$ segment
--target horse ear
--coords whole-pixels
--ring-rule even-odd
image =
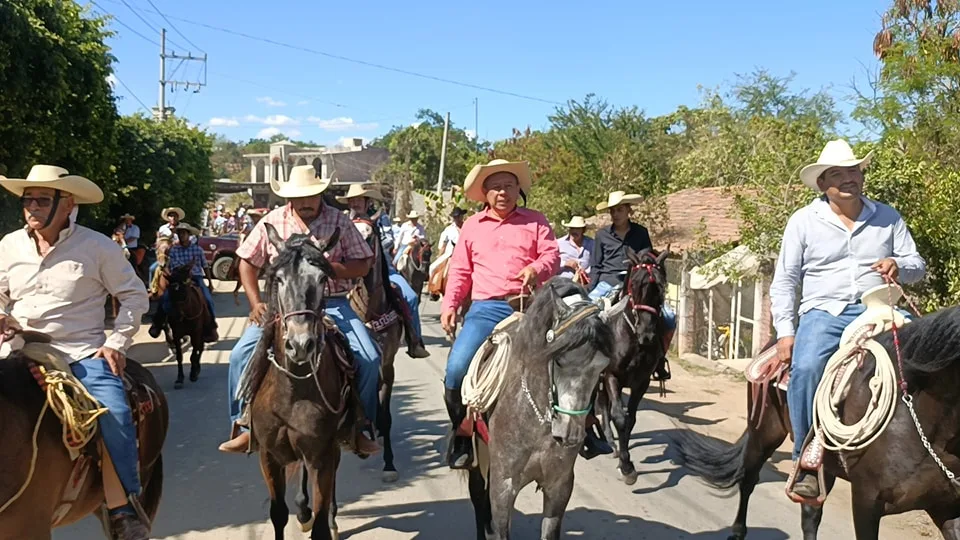
[[[327,239],[325,243],[321,249],[322,252],[327,252],[331,248],[337,244],[340,238],[341,231],[340,227],[336,227],[332,235]]]
[[[629,266],[634,265],[638,263],[638,256],[636,252],[630,247],[626,245],[626,254],[627,258],[623,262]]]
[[[668,248],[664,250],[664,251],[660,253],[656,260],[657,266],[661,266],[664,262],[670,255],[669,245]]]
[[[282,251],[285,247],[285,243],[273,225],[269,223],[264,223],[265,229],[267,233],[267,237],[270,242],[278,252]]]

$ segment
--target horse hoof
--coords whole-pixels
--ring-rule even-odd
[[[638,473],[635,471],[629,474],[624,474],[619,468],[621,480],[627,485],[630,486],[634,485],[637,481],[638,477]]]
[[[177,380],[174,385],[174,389],[178,389],[176,390],[182,389],[184,384],[182,380]]]
[[[396,471],[383,471],[382,476],[382,481],[386,483],[392,483],[396,482],[399,478],[399,473]]]
[[[301,529],[303,533],[309,532],[312,530],[315,520],[315,516],[312,516],[308,521],[304,523],[300,523]]]
[[[619,451],[615,450],[614,451],[611,455],[610,453],[611,458],[615,460],[619,460]]]
[[[189,378],[191,382],[197,382],[197,381],[199,377],[199,369],[197,372],[193,373],[191,373]]]
[[[340,540],[340,537],[338,529],[331,529],[331,536],[332,540]]]

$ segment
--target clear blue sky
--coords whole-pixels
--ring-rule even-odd
[[[681,0],[677,1],[570,2],[493,1],[479,2],[346,2],[302,0],[152,0],[186,37],[209,54],[208,85],[199,93],[167,93],[167,103],[191,121],[239,141],[278,129],[296,138],[331,144],[343,137],[362,137],[368,141],[395,125],[411,124],[419,107],[450,113],[453,123],[469,129],[474,127],[474,98],[479,98],[479,133],[484,140],[507,137],[513,128],[544,128],[555,105],[422,78],[257,41],[179,20],[186,19],[288,44],[400,69],[558,102],[594,93],[617,105],[636,105],[651,115],[665,114],[682,104],[694,105],[699,101],[698,85],[713,87],[734,81],[734,75],[763,67],[780,76],[796,72],[796,88],[828,88],[840,102],[850,94],[850,81],[866,82],[865,68],[876,69],[871,44],[889,0],[807,0],[799,2]],[[122,25],[120,21],[155,42],[160,38],[137,14],[156,28],[168,28],[168,51],[199,53],[143,0],[98,0],[96,9],[116,16],[110,27],[118,33],[109,42],[117,59],[116,76],[130,88],[116,87],[122,114],[141,109],[135,95],[149,107],[157,105],[159,48]],[[198,66],[181,66],[174,78],[197,80]],[[169,60],[168,76],[178,62]]]

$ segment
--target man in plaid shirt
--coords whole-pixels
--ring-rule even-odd
[[[287,182],[272,186],[277,196],[287,199],[287,204],[268,213],[252,230],[238,250],[240,280],[251,306],[250,323],[231,352],[228,379],[228,400],[234,438],[219,447],[222,452],[245,452],[249,445],[249,433],[242,424],[244,405],[237,396],[240,380],[262,334],[267,305],[262,299],[258,279],[259,270],[279,254],[268,240],[265,224],[270,223],[284,241],[295,233],[310,234],[319,245],[340,228],[340,240],[325,253],[338,278],[327,281],[326,312],[347,338],[356,363],[356,383],[370,432],[370,439],[359,433],[354,446],[359,454],[368,455],[380,450],[374,432],[378,403],[380,352],[368,330],[350,306],[346,295],[354,286],[354,280],[365,277],[373,262],[373,253],[349,217],[323,202],[322,193],[329,185],[330,179],[319,178],[313,165],[303,165],[292,168]]]
[[[201,289],[211,316],[209,325],[204,328],[204,342],[211,343],[218,340],[216,317],[212,295],[204,280],[205,276],[204,269],[206,265],[205,255],[201,247],[190,238],[199,236],[200,232],[188,223],[180,222],[174,227],[178,242],[169,249],[167,265],[170,271],[186,265],[193,265],[191,272],[191,277],[194,283]],[[162,300],[148,332],[152,338],[158,338],[166,322],[167,314],[172,312],[173,308],[169,290],[165,290]]]

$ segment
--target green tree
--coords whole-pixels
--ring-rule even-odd
[[[90,16],[75,2],[59,0],[4,0],[0,5],[0,144],[0,174],[13,177],[23,177],[35,163],[59,164],[74,173],[84,175],[102,186],[110,179],[117,115],[112,92],[107,81],[113,59],[103,41],[109,34],[104,19]],[[13,197],[0,197],[0,229],[8,231],[20,225],[21,214]]]

